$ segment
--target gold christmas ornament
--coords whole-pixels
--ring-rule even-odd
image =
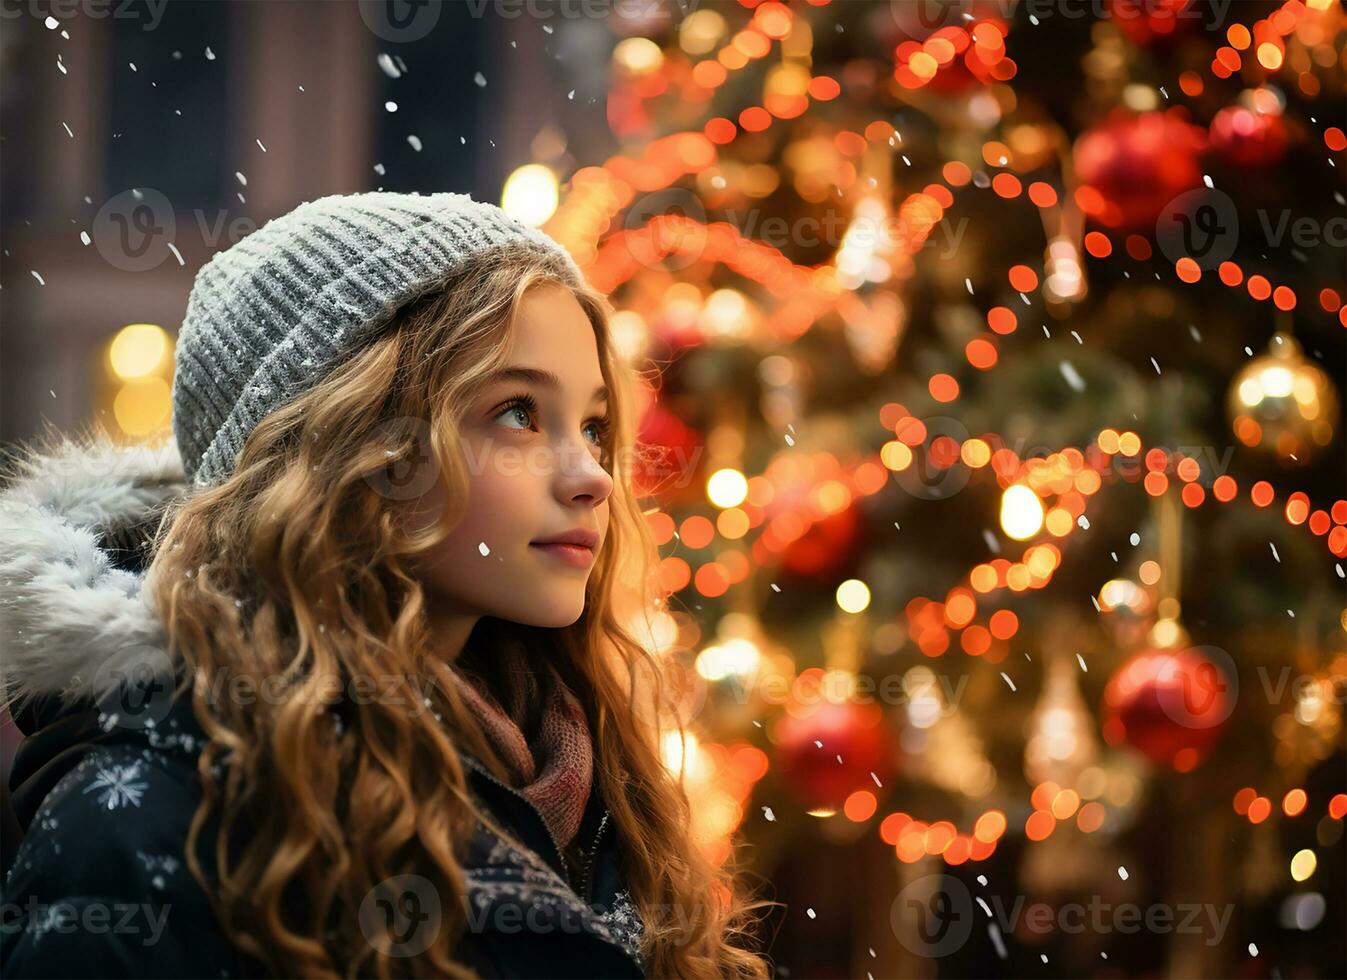
[[[1272,453],[1285,464],[1307,464],[1318,450],[1328,445],[1334,437],[1339,409],[1338,394],[1328,373],[1304,356],[1300,346],[1289,333],[1279,332],[1274,336],[1267,352],[1251,361],[1234,379],[1227,397],[1227,408],[1235,436],[1245,445]]]
[[[1052,781],[1065,788],[1075,788],[1083,770],[1094,763],[1097,751],[1094,733],[1094,721],[1079,690],[1078,681],[1079,670],[1074,659],[1061,654],[1049,658],[1046,678],[1040,697],[1028,722],[1024,769],[1031,785]]]
[[[1096,602],[1103,619],[1112,625],[1118,646],[1131,649],[1140,643],[1153,623],[1153,614],[1155,610],[1155,598],[1150,590],[1130,578],[1115,578],[1107,582],[1101,587]]]

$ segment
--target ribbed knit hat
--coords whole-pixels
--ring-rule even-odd
[[[352,349],[388,323],[399,308],[449,278],[474,256],[504,248],[535,250],[565,268],[579,285],[584,277],[567,252],[545,233],[509,217],[500,208],[459,193],[412,194],[372,192],[318,198],[274,219],[212,258],[197,272],[176,344],[172,423],[186,474],[198,488],[221,484],[230,475],[249,433],[265,416],[314,386]]]

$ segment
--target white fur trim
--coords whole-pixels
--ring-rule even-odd
[[[101,436],[31,451],[9,467],[11,479],[0,494],[0,686],[0,703],[9,706],[40,694],[57,693],[65,698],[105,696],[132,665],[143,663],[146,649],[164,651],[163,626],[146,590],[143,575],[116,568],[99,540],[99,531],[143,521],[173,497],[189,492],[175,439],[159,447],[120,447]]]

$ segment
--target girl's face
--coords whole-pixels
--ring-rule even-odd
[[[574,623],[583,613],[587,580],[607,533],[612,482],[602,448],[607,424],[607,404],[595,330],[574,295],[564,287],[548,284],[526,292],[516,313],[508,360],[479,390],[460,426],[469,486],[466,513],[447,538],[426,556],[425,581],[433,618],[451,617],[468,626],[483,614],[530,626],[561,627]],[[423,508],[438,508],[444,501],[438,486],[421,499]]]

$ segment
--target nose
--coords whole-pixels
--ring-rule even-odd
[[[596,507],[610,496],[614,485],[612,477],[596,458],[591,443],[580,442],[567,444],[560,453],[560,464],[556,470],[554,482],[558,498],[565,504],[578,503]]]

